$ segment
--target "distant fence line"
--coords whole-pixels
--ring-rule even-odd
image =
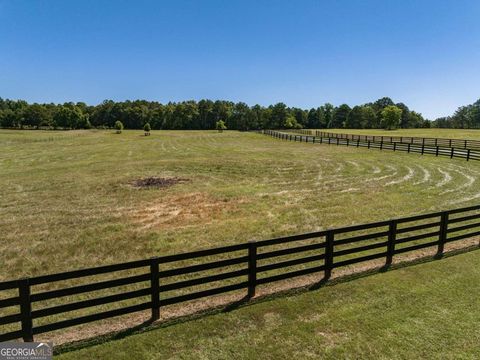
[[[171,305],[246,288],[246,299],[253,297],[259,285],[309,274],[323,272],[323,280],[329,280],[333,269],[353,264],[384,258],[388,267],[396,255],[425,248],[436,247],[438,254],[442,254],[446,243],[474,237],[480,235],[480,205],[470,207],[309,233],[172,255],[136,261],[15,280],[0,283],[0,308],[10,308],[11,314],[0,317],[0,325],[7,325],[11,328],[0,333],[0,342],[21,338],[25,341],[33,341],[35,335],[86,323],[150,309],[152,321],[159,319],[161,308]],[[53,306],[47,302],[81,294],[91,293],[105,289],[122,289],[121,292],[78,300]],[[46,290],[35,289],[36,286],[92,277],[110,275],[109,280],[88,278],[85,284],[63,285],[58,288]],[[219,286],[198,291],[195,286],[228,280],[236,283],[219,283]],[[82,316],[72,315],[72,311],[90,308],[98,312]],[[115,303],[123,307],[98,311],[97,306]],[[140,274],[121,275],[121,271],[136,269]],[[136,299],[136,304],[120,305],[127,299]],[[195,278],[175,280],[175,277],[187,274]],[[186,293],[167,295],[170,291],[181,289]],[[16,296],[6,298],[5,291],[17,292]],[[55,315],[63,315],[62,320],[48,318]],[[200,274],[207,270],[214,270],[213,274]],[[130,289],[124,287],[134,285],[142,287]],[[212,256],[224,258],[212,261]],[[42,324],[34,324],[38,319],[42,319]],[[193,259],[194,263],[183,264]],[[240,268],[232,270],[234,265]]]
[[[272,130],[262,130],[261,133],[280,139],[284,140],[306,142],[317,144],[328,144],[341,145],[374,149],[400,151],[411,153],[428,154],[438,156],[447,156],[451,158],[462,158],[467,160],[480,160],[480,150],[462,147],[458,148],[440,145],[440,139],[436,139],[438,145],[431,145],[424,142],[396,142],[394,137],[352,135],[353,137],[347,137],[347,134],[335,134],[318,131],[313,135],[305,135],[312,130],[295,130],[298,135]],[[460,140],[464,144],[469,140]],[[417,139],[408,137],[403,139]],[[446,141],[450,144],[450,138]]]
[[[480,150],[480,140],[459,139],[439,138],[411,137],[405,136],[365,135],[327,132],[316,130],[301,129],[299,130],[294,130],[293,132],[301,133],[307,135],[312,135],[326,137],[355,140],[359,139],[362,141],[383,142],[412,144],[444,147],[462,149],[471,149]]]

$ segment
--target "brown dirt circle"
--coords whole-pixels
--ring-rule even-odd
[[[134,180],[129,183],[132,187],[141,189],[146,188],[166,188],[177,184],[186,182],[191,180],[185,178],[171,177],[173,178],[155,177],[148,177]]]

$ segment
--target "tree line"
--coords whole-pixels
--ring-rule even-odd
[[[202,100],[196,101],[170,102],[164,105],[158,102],[141,100],[116,102],[109,99],[93,107],[82,102],[58,104],[30,104],[22,100],[0,99],[0,126],[4,128],[41,128],[64,129],[113,128],[119,120],[126,129],[143,129],[147,123],[154,129],[189,129],[194,130],[215,129],[219,121],[223,121],[228,129],[241,130],[294,128],[359,128],[363,129],[376,128],[419,128],[444,123],[427,121],[421,114],[409,109],[404,103],[395,103],[387,96],[374,102],[352,107],[346,104],[337,106],[327,103],[316,108],[304,109],[288,106],[283,103],[267,106],[256,105],[250,106],[242,102]]]
[[[476,129],[480,128],[480,99],[474,103],[469,105],[459,107],[452,116],[437,118],[433,123],[433,125],[439,128],[461,128],[465,129],[470,128]]]

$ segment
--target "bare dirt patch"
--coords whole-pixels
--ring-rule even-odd
[[[139,224],[144,228],[177,228],[190,226],[201,223],[204,225],[232,216],[239,215],[239,206],[247,201],[241,198],[217,198],[206,193],[197,192],[186,194],[169,196],[142,207],[134,209],[130,212],[130,216],[135,223]]]
[[[129,183],[133,187],[142,189],[143,188],[164,188],[172,186],[177,184],[186,182],[191,180],[188,179],[175,177],[171,178],[155,177],[148,177],[134,180]]]

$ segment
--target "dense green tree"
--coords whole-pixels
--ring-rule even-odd
[[[307,120],[308,116],[308,112],[302,109],[298,108],[291,108],[290,111],[292,113],[296,120],[296,122],[300,128],[308,127],[307,126],[308,121]]]
[[[406,125],[406,128],[419,128],[424,127],[425,121],[425,120],[421,114],[414,111],[410,111]],[[403,117],[403,112],[402,114],[402,119]]]
[[[372,106],[367,105],[363,105],[363,120],[364,122],[362,128],[379,128],[380,126],[380,116],[375,113],[375,111]]]
[[[250,130],[249,118],[250,109],[247,104],[243,103],[244,102],[240,102],[235,104],[233,108],[232,114],[229,120],[229,124],[232,128],[244,131],[246,130]]]
[[[57,107],[56,111],[53,117],[55,127],[58,127],[68,129],[76,129],[81,128],[85,129],[91,127],[91,125],[87,115],[83,114],[80,108],[75,105],[68,104],[64,104]]]
[[[52,116],[46,107],[36,103],[35,103],[25,108],[23,112],[23,125],[37,128],[41,126],[51,126],[53,122]]]
[[[402,113],[402,109],[401,109],[394,105],[389,105],[384,108],[381,113],[382,118],[381,123],[381,124],[384,129],[391,130],[398,128],[400,125],[401,117]]]
[[[341,128],[345,127],[349,113],[350,113],[351,109],[347,104],[343,104],[341,105],[335,109],[331,123],[329,127],[332,128]]]
[[[395,104],[391,98],[387,97],[383,97],[374,102],[372,106],[374,109],[374,110],[378,112],[379,110],[380,112],[386,107],[395,105]]]
[[[332,104],[328,103],[325,104],[325,105],[321,107],[322,110],[324,114],[325,123],[326,127],[331,128],[332,128],[333,116],[335,108]]]
[[[198,103],[199,125],[200,129],[213,129],[214,127],[216,122],[214,110],[214,105],[213,101],[209,100],[200,100]]]
[[[287,107],[284,103],[278,103],[270,107],[271,111],[269,122],[267,125],[267,128],[283,128],[289,114]]]
[[[398,103],[394,105],[396,106],[402,110],[402,113],[400,123],[400,128],[406,128],[408,127],[408,123],[410,119],[410,110],[405,104],[401,103]]]
[[[283,125],[284,128],[289,129],[298,129],[302,128],[301,124],[298,123],[296,117],[292,114],[288,114]]]
[[[363,106],[354,106],[350,112],[349,112],[345,123],[345,127],[348,128],[363,128]]]
[[[326,126],[325,116],[325,112],[323,107],[317,107],[319,108],[314,108],[310,109],[307,115],[307,127],[313,129],[325,128]]]

